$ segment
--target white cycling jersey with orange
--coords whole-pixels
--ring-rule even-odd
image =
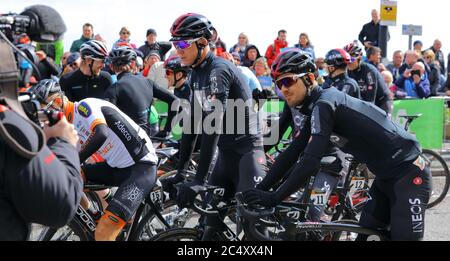
[[[84,146],[89,145],[89,140],[93,135],[93,129],[100,124],[106,124],[108,127],[108,136],[105,142],[97,152],[103,157],[109,166],[119,168],[125,168],[130,166],[137,162],[146,162],[157,163],[157,157],[151,141],[146,132],[124,113],[114,105],[104,100],[93,98],[88,98],[74,103],[74,117],[73,124],[78,132],[79,142],[77,149],[81,150]]]

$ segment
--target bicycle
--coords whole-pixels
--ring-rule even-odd
[[[448,192],[450,184],[450,172],[448,166],[443,158],[436,152],[432,150],[428,149],[422,149],[421,155],[424,159],[427,165],[430,169],[432,176],[432,190],[430,200],[428,204],[427,208],[431,208],[439,204],[446,196]],[[414,115],[405,115],[399,116],[407,120],[406,121],[404,129],[408,132],[410,124],[416,119],[423,115],[421,114],[416,114]]]

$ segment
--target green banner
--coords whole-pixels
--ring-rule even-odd
[[[394,101],[394,109],[392,119],[402,127],[406,124],[406,120],[398,116],[407,115],[422,114],[422,116],[412,122],[409,128],[409,132],[413,133],[419,141],[422,147],[422,148],[435,149],[441,149],[443,144],[444,128],[444,99],[436,98],[431,99],[411,100],[398,100]]]

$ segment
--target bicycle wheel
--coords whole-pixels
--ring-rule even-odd
[[[173,229],[170,229],[159,233],[150,239],[152,241],[201,241],[203,233],[204,232],[200,230],[195,228],[177,228]]]
[[[431,208],[435,206],[441,202],[446,196],[449,189],[450,181],[450,173],[447,165],[444,159],[436,152],[432,150],[426,149],[422,149],[422,155],[425,159],[430,169],[432,176],[432,191],[430,199],[427,208]]]
[[[341,220],[336,222],[328,223],[299,223],[296,228],[297,233],[297,240],[318,241],[355,241],[359,235],[366,237],[366,241],[384,241],[388,240],[384,232],[373,230],[359,226],[357,222],[352,220]]]

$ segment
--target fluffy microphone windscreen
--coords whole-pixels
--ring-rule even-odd
[[[59,39],[65,33],[67,29],[65,24],[60,14],[54,9],[48,6],[42,5],[34,5],[26,8],[20,15],[25,15],[30,17],[31,23],[28,33],[31,39],[35,41],[55,41]]]

